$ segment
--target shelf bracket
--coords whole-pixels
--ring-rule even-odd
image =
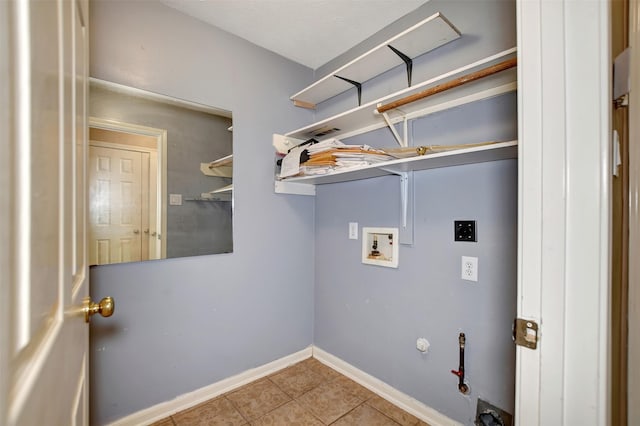
[[[408,134],[408,128],[407,123],[408,121],[406,117],[403,117],[403,133],[404,133],[403,137],[400,136],[387,113],[381,113],[384,119],[396,140],[401,147],[408,147],[408,142],[407,138]]]
[[[407,171],[399,174],[400,177],[401,191],[402,219],[402,227],[405,228],[407,227],[407,217],[408,195],[408,189],[409,179]]]
[[[411,87],[412,83],[412,59],[408,56],[402,52],[390,45],[386,45],[395,53],[405,62],[406,68],[407,73],[408,87]]]
[[[402,226],[400,228],[400,244],[413,244],[413,192],[412,188],[413,174],[412,172],[402,172],[388,168],[380,168],[389,173],[400,177],[401,217]]]
[[[361,106],[362,94],[362,84],[359,82],[342,77],[338,75],[334,75],[334,77],[338,78],[355,86],[357,90],[358,102],[358,106]]]

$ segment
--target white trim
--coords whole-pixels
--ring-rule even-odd
[[[228,118],[232,118],[232,112],[227,110],[206,105],[169,96],[152,92],[146,90],[123,85],[108,81],[90,77],[89,82],[91,86],[108,90],[123,93],[130,96],[134,96],[149,100],[189,109],[214,115]]]
[[[592,426],[608,424],[608,399],[609,359],[608,355],[610,234],[610,169],[609,165],[610,105],[609,4],[605,2],[587,2],[532,0],[517,0],[519,112],[519,215],[518,317],[540,319],[540,341],[537,350],[517,348],[515,422],[518,426],[557,424]]]
[[[93,140],[89,140],[89,147],[95,147],[108,148],[118,150],[130,151],[142,153],[157,153],[157,148],[150,148],[142,146],[134,145],[121,144],[117,143],[108,142]]]
[[[313,357],[319,361],[363,386],[390,402],[409,413],[433,426],[457,426],[462,424],[450,418],[406,394],[403,393],[384,382],[372,376],[337,357],[313,345]]]
[[[17,95],[15,102],[16,116],[15,143],[13,147],[15,151],[14,158],[17,165],[16,169],[15,184],[16,188],[14,212],[16,219],[13,225],[17,229],[15,246],[18,254],[15,269],[15,298],[13,302],[17,308],[15,318],[14,340],[12,351],[15,355],[29,343],[30,335],[30,296],[31,282],[30,267],[31,253],[30,248],[31,234],[30,217],[26,214],[31,208],[31,129],[31,54],[30,41],[31,29],[29,20],[30,14],[30,2],[16,2],[15,13],[12,17],[15,21],[15,37],[18,45],[12,46],[16,54],[14,71],[16,75],[15,82]]]
[[[391,386],[321,349],[312,345],[302,350],[266,364],[177,397],[173,400],[164,402],[129,415],[115,421],[106,426],[134,426],[147,425],[166,418],[178,412],[185,410],[254,381],[274,373],[296,363],[312,357],[370,390],[390,402],[409,413],[433,426],[461,426],[462,424],[449,418],[436,410],[399,391]]]
[[[110,424],[107,426],[131,426],[146,425],[168,417],[178,412],[185,410],[208,400],[278,371],[312,356],[312,347],[310,346],[302,350],[266,364],[225,379],[199,389],[179,396],[172,400],[164,402],[129,415]]]
[[[608,425],[610,412],[609,383],[610,373],[609,356],[611,201],[611,163],[610,159],[612,98],[611,92],[610,7],[608,2],[577,2],[567,1],[565,6],[566,16],[566,82],[567,104],[566,111],[567,145],[566,179],[567,191],[565,292],[567,301],[564,307],[565,329],[565,352],[563,404],[565,425]]]
[[[0,424],[7,424],[8,420],[6,415],[8,404],[9,380],[5,372],[9,372],[13,356],[12,347],[12,330],[14,326],[14,313],[10,310],[11,302],[10,279],[10,269],[13,265],[11,258],[14,246],[6,243],[10,240],[10,232],[13,224],[11,220],[12,205],[10,191],[12,178],[9,165],[14,161],[9,155],[8,145],[5,141],[11,140],[10,136],[15,127],[15,115],[8,91],[3,90],[0,95],[0,138],[3,142],[0,146],[0,187],[5,188],[0,195],[0,240],[5,241],[0,248],[0,369],[3,373],[0,377]],[[11,12],[13,5],[3,1],[0,5],[0,62],[7,64],[12,63],[9,45],[9,40],[13,39],[9,24],[13,16]],[[4,66],[0,70],[0,79],[6,82],[8,88],[15,84],[16,76],[13,71]]]

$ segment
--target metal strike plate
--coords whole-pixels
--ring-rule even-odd
[[[532,349],[537,349],[538,336],[538,332],[539,326],[535,321],[516,318],[514,325],[514,342],[518,345],[526,347]]]

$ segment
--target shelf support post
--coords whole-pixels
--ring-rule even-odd
[[[402,227],[405,228],[407,227],[407,216],[408,194],[408,181],[409,179],[407,171],[400,174],[401,192],[402,216]]]
[[[411,87],[412,83],[412,59],[408,56],[399,50],[390,45],[386,45],[395,53],[405,62],[407,75],[408,85],[408,87]]]
[[[413,172],[402,172],[389,168],[381,168],[381,169],[390,173],[396,175],[400,178],[401,216],[401,225],[399,228],[399,239],[400,244],[405,244],[409,245],[413,244],[413,206],[414,202],[413,181]]]
[[[402,146],[407,147],[408,147],[408,120],[407,116],[404,116],[403,119],[403,133],[404,137],[403,139],[404,145]]]
[[[338,75],[333,75],[336,77],[355,86],[357,90],[358,102],[358,106],[361,106],[362,90],[362,84],[359,82],[342,77]]]

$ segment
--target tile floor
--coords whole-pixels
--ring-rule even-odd
[[[309,358],[294,365],[196,406],[155,423],[151,426],[187,426],[222,425],[239,426],[243,425],[260,426],[272,425],[313,426],[333,425],[338,426],[356,425],[369,426],[428,426],[427,424],[376,395],[370,391],[313,358]]]

